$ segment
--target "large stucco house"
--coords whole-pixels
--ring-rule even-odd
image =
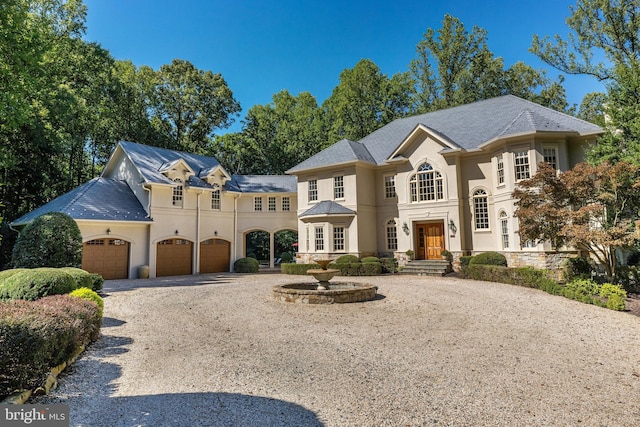
[[[533,175],[543,160],[562,172],[584,159],[584,151],[603,131],[599,126],[510,95],[393,121],[359,141],[342,140],[290,169],[285,176],[230,176],[215,159],[125,142],[119,143],[101,176],[14,222],[15,227],[25,224],[39,214],[53,210],[69,213],[79,224],[84,240],[83,267],[114,277],[135,277],[138,265],[149,265],[151,276],[229,271],[235,259],[246,256],[245,234],[258,229],[269,232],[272,240],[270,266],[274,265],[273,235],[280,230],[298,230],[298,262],[347,254],[393,256],[405,264],[408,250],[413,250],[415,259],[441,259],[441,251],[446,248],[456,256],[487,251],[502,251],[513,265],[532,265],[544,268],[558,261],[558,255],[548,252],[549,248],[520,240],[511,194],[518,182]]]

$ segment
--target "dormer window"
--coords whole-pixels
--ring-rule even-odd
[[[178,178],[173,181],[177,184],[173,187],[173,189],[172,202],[174,206],[181,207],[183,206],[183,181]]]

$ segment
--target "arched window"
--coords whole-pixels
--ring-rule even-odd
[[[509,249],[509,236],[508,217],[505,211],[501,211],[499,217],[500,226],[502,243],[502,249]]]
[[[174,206],[178,206],[182,207],[183,203],[183,189],[182,180],[178,178],[177,177],[174,181],[177,185],[173,187],[173,194],[172,201]]]
[[[487,193],[485,190],[480,189],[475,191],[473,195],[474,216],[475,230],[488,230],[489,228],[488,202]]]
[[[418,173],[414,174],[410,179],[410,184],[411,202],[417,202],[439,200],[444,199],[443,178],[440,172],[435,171],[429,163],[423,163],[418,169]]]
[[[387,250],[397,250],[397,231],[396,222],[393,220],[389,220],[386,224],[386,234]]]

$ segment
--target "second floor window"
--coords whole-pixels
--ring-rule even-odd
[[[221,208],[220,195],[220,190],[214,190],[211,194],[211,209],[216,210],[220,210]]]
[[[396,197],[395,182],[395,176],[391,175],[389,175],[384,177],[384,179],[385,199],[389,199],[394,198]]]
[[[501,185],[505,183],[504,166],[504,162],[503,155],[501,154],[497,156],[497,175],[498,185]]]
[[[276,197],[270,196],[268,199],[268,210],[273,212],[276,211]]]
[[[287,212],[290,211],[290,197],[286,196],[283,196],[281,201],[282,209],[283,212]]]
[[[342,176],[335,176],[334,179],[334,199],[344,199],[344,177]]]
[[[487,194],[485,190],[480,189],[476,191],[473,195],[474,218],[475,230],[488,230],[489,226],[488,203]]]
[[[183,187],[182,180],[178,178],[173,181],[177,184],[173,187],[172,202],[172,204],[175,206],[183,207]]]
[[[317,201],[318,199],[317,184],[317,180],[309,180],[308,183],[308,199],[310,202],[313,201]]]
[[[524,179],[529,179],[530,177],[529,160],[528,151],[524,151],[516,152],[515,155],[515,176],[517,182]]]
[[[255,197],[254,200],[254,211],[262,211],[262,197]]]
[[[416,202],[440,200],[444,199],[443,182],[443,178],[441,174],[433,169],[431,165],[427,163],[423,163],[418,169],[418,173],[412,176],[410,180],[410,185],[411,201]]]

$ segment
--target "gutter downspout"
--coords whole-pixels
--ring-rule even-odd
[[[233,257],[230,261],[230,262],[234,262],[236,258],[237,254],[237,244],[238,238],[237,234],[238,228],[238,201],[240,197],[240,194],[236,194],[238,195],[234,195],[234,213],[233,242],[234,248],[233,253]],[[232,270],[231,266],[230,267],[231,272],[233,269]]]
[[[193,270],[196,274],[200,274],[199,268],[200,266],[200,242],[201,220],[201,201],[200,196],[205,192],[202,189],[197,195],[197,201],[196,224],[196,232],[195,253],[196,251],[195,260],[195,265]]]
[[[152,263],[152,254],[151,231],[152,223],[148,224],[147,241],[147,264],[149,267],[149,278],[156,278],[156,263],[157,255],[153,261],[153,266]],[[143,190],[148,191],[147,214],[147,218],[152,219],[151,212],[151,188],[146,184],[142,185]]]

